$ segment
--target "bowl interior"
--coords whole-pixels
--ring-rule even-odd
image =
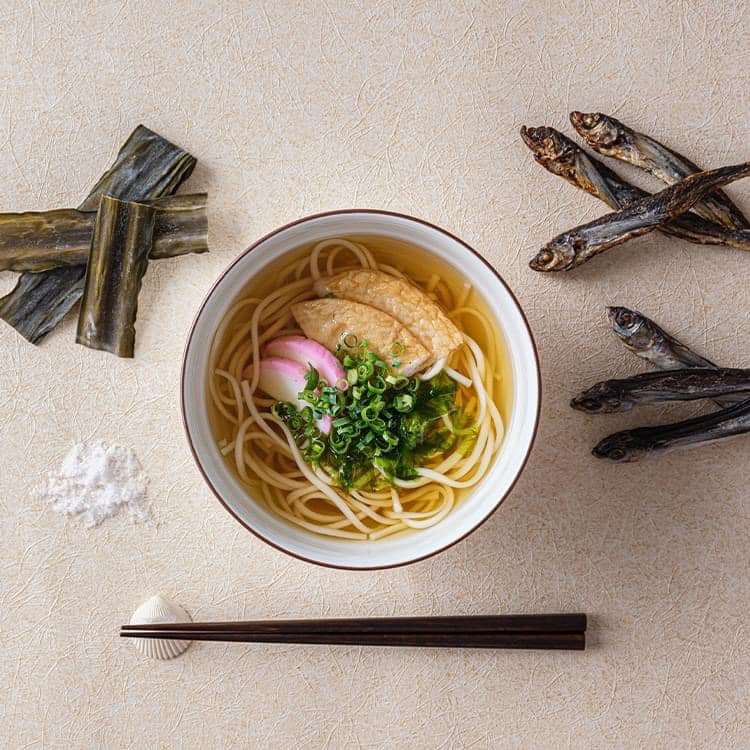
[[[324,565],[353,568],[381,568],[415,561],[445,548],[473,530],[497,507],[514,483],[527,458],[536,429],[540,400],[537,356],[528,325],[512,293],[480,256],[443,230],[408,217],[381,212],[353,211],[313,216],[272,233],[236,259],[212,288],[197,317],[186,348],[182,376],[182,405],[187,434],[199,467],[218,498],[242,524],[271,544],[295,556]],[[505,344],[512,371],[512,407],[503,447],[482,481],[439,524],[423,530],[373,542],[358,542],[325,538],[300,529],[269,512],[262,503],[256,502],[239,482],[217,449],[208,414],[207,365],[212,338],[232,303],[253,276],[303,244],[341,235],[379,235],[415,244],[457,269],[484,298]]]

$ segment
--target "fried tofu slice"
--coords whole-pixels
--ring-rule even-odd
[[[369,305],[339,298],[326,298],[302,302],[292,305],[291,311],[306,336],[318,342],[334,353],[346,334],[354,334],[360,342],[367,341],[370,349],[378,354],[392,369],[395,373],[410,376],[421,370],[433,360],[431,354],[410,331],[399,321],[385,312]],[[404,350],[396,356],[389,354],[398,341]],[[399,367],[394,366],[393,362],[399,362]]]
[[[408,281],[383,272],[369,269],[344,272],[327,278],[318,279],[314,288],[317,295],[323,297],[331,293],[336,297],[374,306],[398,320],[412,332],[432,354],[435,359],[448,358],[463,342],[462,334],[440,307],[423,291]]]

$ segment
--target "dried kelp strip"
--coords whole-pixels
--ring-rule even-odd
[[[77,265],[57,268],[50,272],[41,274],[29,273],[22,274],[13,290],[0,299],[0,318],[13,327],[25,338],[35,344],[58,324],[82,295],[86,270],[86,266]]]
[[[81,212],[75,209],[59,209],[49,211],[0,214],[0,271],[25,271],[38,272],[61,266],[71,266],[85,264],[88,254],[96,214],[92,212]]]
[[[101,177],[78,208],[82,210],[97,210],[100,197],[104,194],[125,200],[138,201],[157,198],[173,194],[192,173],[197,161],[193,156],[178,146],[142,125],[138,125],[122,146],[113,164]]]
[[[542,248],[529,264],[534,271],[554,271],[569,270],[578,266],[595,256],[619,244],[652,231],[658,226],[686,212],[712,190],[750,175],[750,161],[739,165],[729,166],[692,175],[660,192],[637,201],[627,208],[611,213],[559,235]]]
[[[646,135],[636,132],[618,120],[602,113],[584,113],[575,111],[570,113],[570,120],[573,126],[592,148],[601,154],[622,160],[643,169],[669,184],[673,184],[692,174],[702,171],[695,163]],[[731,229],[749,229],[750,224],[741,211],[722,190],[717,190],[703,198],[693,209],[698,215]]]
[[[114,197],[129,200],[146,200],[173,194],[193,171],[197,160],[187,152],[140,124],[122,146],[113,164],[98,181],[78,208],[85,211],[96,211],[101,196],[106,192]],[[25,273],[11,292],[0,299],[0,318],[16,328],[32,343],[37,343],[75,306],[82,294],[82,281],[86,271],[82,265],[77,274],[71,273],[69,267],[55,268],[32,275],[39,278],[28,278]],[[20,298],[24,291],[32,288],[38,305],[46,305],[48,310],[37,310]],[[33,320],[39,321],[39,328],[31,324]]]
[[[154,241],[150,257],[152,259],[163,259],[188,254],[208,252],[208,226],[207,203],[208,197],[206,193],[198,193],[165,197],[152,202],[157,209],[155,218]]]
[[[123,201],[107,196],[102,196],[96,218],[79,317],[76,341],[90,348],[104,350],[122,357],[132,357],[134,352],[135,331],[138,297],[152,245],[157,210],[149,204]]]
[[[593,195],[606,203],[615,210],[626,208],[650,194],[629,183],[599,160],[589,155],[568,137],[551,127],[522,127],[521,137],[532,152],[536,162],[552,173],[561,177],[576,187]],[[690,211],[657,228],[662,232],[697,244],[730,246],[745,251],[750,251],[750,230],[732,230],[698,216]]]
[[[701,444],[731,437],[750,432],[750,399],[725,409],[676,423],[627,430],[615,433],[601,440],[594,448],[592,452],[595,457],[609,460],[620,463],[632,462],[664,454],[673,450],[696,447]]]
[[[83,265],[87,263],[97,212],[74,209],[58,209],[50,211],[0,214],[0,271],[26,271],[36,273],[61,266]],[[157,209],[151,258],[163,258],[192,253],[200,253],[208,251],[207,194],[171,196],[146,202]]]
[[[39,272],[61,266],[86,264],[97,212],[83,212],[76,209],[59,209],[51,211],[0,214],[0,270]],[[164,258],[207,251],[207,229],[206,194],[165,197],[149,203],[157,208],[156,220],[151,258]]]

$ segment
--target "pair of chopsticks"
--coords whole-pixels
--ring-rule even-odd
[[[279,620],[122,625],[120,637],[193,640],[251,643],[319,644],[339,645],[532,649],[585,650],[586,614],[566,614],[367,618]]]

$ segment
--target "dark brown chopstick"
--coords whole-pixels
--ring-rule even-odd
[[[440,616],[308,619],[243,621],[229,621],[146,624],[140,625],[123,625],[124,630],[185,630],[245,631],[249,630],[268,633],[297,633],[376,632],[381,633],[430,632],[562,632],[585,631],[587,624],[586,615],[581,613],[568,614]]]
[[[393,634],[382,635],[345,633],[277,635],[199,631],[188,633],[177,631],[122,631],[120,635],[124,637],[254,643],[384,646],[521,649],[585,650],[585,633],[497,633]]]
[[[195,623],[169,623],[149,625],[124,625],[119,633],[123,637],[134,637],[235,642],[286,643],[436,647],[547,649],[583,650],[585,646],[586,614],[553,614],[549,615],[521,615],[386,618],[352,618],[313,620],[293,620]]]

